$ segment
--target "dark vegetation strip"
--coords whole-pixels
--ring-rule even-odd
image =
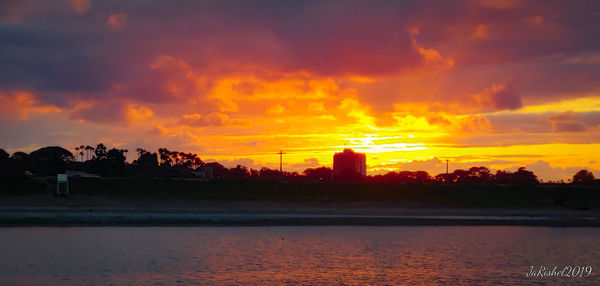
[[[72,194],[94,196],[107,196],[115,198],[160,200],[164,199],[242,201],[317,201],[321,202],[350,201],[395,202],[415,203],[429,205],[456,207],[565,207],[575,209],[586,209],[600,207],[600,189],[598,185],[548,184],[522,185],[494,184],[459,184],[413,183],[349,182],[318,182],[263,180],[248,179],[207,181],[186,179],[144,178],[76,178],[70,178],[70,189]],[[6,182],[2,187],[0,194],[11,195],[53,192],[55,187],[55,179],[51,177],[44,179],[36,179],[29,177],[18,177]]]

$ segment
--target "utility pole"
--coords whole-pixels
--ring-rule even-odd
[[[282,155],[285,154],[287,154],[282,151],[281,149],[279,153],[276,153],[280,155],[280,172],[281,176],[283,176],[282,165]]]
[[[446,181],[445,179],[446,183],[447,183],[449,179],[449,171],[448,167],[449,159],[446,159]]]

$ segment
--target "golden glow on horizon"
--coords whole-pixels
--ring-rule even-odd
[[[526,106],[518,110],[519,112],[526,113],[534,113],[557,112],[567,112],[565,111],[583,112],[600,111],[600,95],[594,95],[589,97],[582,97],[573,99],[534,105]]]

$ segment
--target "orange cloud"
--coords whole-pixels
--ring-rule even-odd
[[[486,25],[480,25],[476,26],[471,36],[476,39],[484,39],[489,37],[489,27]]]
[[[16,115],[20,119],[27,119],[32,114],[43,114],[60,112],[63,110],[55,106],[47,105],[39,102],[31,92],[13,91],[11,92],[0,92],[0,113],[6,115]]]
[[[214,112],[207,115],[203,115],[195,113],[189,114],[184,114],[180,120],[180,124],[196,127],[213,126],[231,126],[235,125],[240,126],[249,126],[250,122],[251,121],[239,118],[230,118],[227,114],[219,112]]]
[[[127,108],[126,114],[126,118],[128,122],[141,122],[150,118],[154,115],[154,111],[147,107],[141,106],[137,107],[134,105],[128,105]]]
[[[483,7],[502,10],[509,9],[511,9],[519,6],[522,4],[520,0],[481,0],[483,1],[479,1],[476,3],[480,3]]]
[[[109,125],[127,125],[132,123],[141,124],[150,123],[147,121],[154,116],[154,112],[151,108],[135,103],[112,99],[108,99],[103,101],[91,100],[75,100],[71,103],[73,106],[69,112],[69,118],[95,123]]]
[[[492,126],[490,122],[486,117],[480,116],[467,116],[458,118],[457,123],[460,130],[466,133],[478,133],[490,131]]]
[[[123,13],[124,12],[120,12],[118,13],[110,14],[107,20],[107,23],[111,29],[116,31],[121,30],[123,29],[126,23],[128,18],[127,14]]]
[[[455,61],[451,58],[443,58],[437,50],[429,48],[425,48],[419,45],[413,37],[412,43],[424,60],[425,65],[420,69],[425,71],[426,73],[432,71],[437,72],[437,71],[450,69],[455,66]]]
[[[267,111],[268,114],[275,115],[283,114],[285,111],[285,109],[282,105],[278,104],[274,104],[276,105],[272,105]]]
[[[536,16],[530,17],[525,19],[525,22],[533,26],[539,26],[544,23],[544,17],[537,15]]]
[[[83,14],[90,10],[91,6],[91,0],[69,0],[69,2],[72,8],[75,12],[79,14]]]
[[[308,111],[311,113],[320,113],[325,111],[325,108],[323,102],[310,102],[308,106]]]

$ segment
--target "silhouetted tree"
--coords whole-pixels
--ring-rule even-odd
[[[520,167],[516,172],[512,173],[509,171],[497,170],[492,182],[503,184],[538,184],[539,182],[536,175],[532,172],[525,169],[525,167]]]
[[[290,171],[283,171],[283,178],[286,180],[290,180],[299,181],[302,176],[301,174],[296,171],[288,172]]]
[[[262,167],[259,171],[259,177],[262,179],[273,180],[280,179],[281,177],[279,170],[271,169],[267,167]]]
[[[9,169],[10,175],[20,175],[30,168],[30,164],[29,155],[24,152],[18,151],[14,153],[13,153],[9,159],[10,159],[10,165]]]
[[[99,143],[95,149],[94,153],[95,155],[95,159],[98,160],[102,160],[107,158],[107,150],[106,146],[102,143]]]
[[[92,155],[95,149],[94,147],[88,145],[86,146],[85,147],[86,154],[87,156],[87,160],[89,160],[93,159],[93,156]]]
[[[128,168],[125,155],[127,151],[126,149],[122,149],[112,148],[108,151],[107,148],[103,143],[99,143],[94,151],[95,156],[94,160],[90,162],[91,164],[91,171],[92,171],[103,176],[114,176],[119,177],[128,176],[130,168]]]
[[[7,176],[19,176],[24,174],[24,171],[30,168],[28,159],[29,155],[23,152],[16,152],[12,155],[8,157],[8,153],[4,150],[0,148],[0,175]]]
[[[318,180],[329,181],[331,180],[333,175],[333,171],[331,168],[327,167],[320,167],[316,168],[308,168],[303,171],[303,173],[306,177],[306,179],[311,180]]]
[[[24,152],[18,151],[14,153],[13,153],[10,158],[14,160],[21,161],[25,162],[29,158],[29,154],[28,154]]]
[[[125,149],[121,149],[111,148],[107,153],[107,159],[117,166],[124,166],[125,164],[126,158],[125,153],[128,151]]]
[[[74,148],[76,152],[74,153],[75,157],[75,160],[77,160],[77,156],[79,153],[80,148],[81,147],[77,146]]]
[[[0,149],[0,175],[4,175],[8,173],[9,165],[9,153],[4,150],[5,149]]]
[[[142,155],[146,153],[148,153],[148,151],[142,148],[136,148],[136,152],[138,153],[138,158]]]
[[[33,172],[42,175],[54,175],[60,173],[64,173],[66,166],[66,162],[74,160],[73,155],[71,152],[61,147],[55,146],[41,148],[30,153],[29,156],[30,165]]]
[[[85,161],[84,160],[84,155],[85,147],[84,145],[80,145],[78,148],[80,157],[81,157],[81,162]]]
[[[593,173],[587,170],[584,169],[579,171],[573,176],[572,183],[577,184],[586,184],[594,182],[595,177],[594,177]]]
[[[10,154],[3,149],[0,149],[0,162],[4,162],[8,160],[10,156]]]
[[[192,177],[197,175],[198,168],[205,166],[205,164],[200,158],[197,154],[174,151],[170,151],[165,148],[158,148],[159,153],[158,156],[161,159],[159,164],[163,171],[167,176],[184,177]]]
[[[285,171],[282,175],[278,170],[264,167],[259,170],[251,169],[241,165],[228,169],[217,162],[204,163],[197,154],[169,150],[165,148],[159,148],[158,153],[153,153],[141,148],[137,148],[138,158],[129,165],[126,161],[127,149],[108,148],[101,142],[95,148],[83,145],[75,147],[76,155],[81,155],[82,161],[87,158],[86,162],[77,162],[69,151],[57,146],[44,147],[28,154],[21,152],[16,152],[11,156],[5,151],[0,148],[0,174],[21,175],[27,170],[39,175],[53,175],[60,172],[64,172],[67,167],[71,170],[79,170],[96,173],[105,176],[131,176],[135,174],[142,174],[150,176],[179,177],[191,177],[209,174],[218,179],[237,179],[249,177],[268,180],[285,178],[285,180],[331,180],[333,172],[329,167],[308,168],[301,173]],[[467,170],[456,170],[447,176],[442,173],[433,178],[426,171],[407,171],[389,172],[383,175],[369,176],[364,176],[351,169],[344,170],[334,179],[345,181],[355,181],[405,183],[449,182],[460,183],[539,184],[536,174],[521,167],[515,172],[498,170],[494,176],[487,167],[472,167]],[[596,182],[592,173],[582,169],[573,178],[573,183],[583,183]]]
[[[411,183],[417,182],[424,183],[432,181],[432,177],[425,171],[401,171],[397,172],[391,171],[382,175],[377,175],[370,178],[370,181],[376,182],[397,183]]]
[[[490,170],[488,168],[481,166],[483,167],[471,167],[469,170],[469,176],[470,180],[469,181],[473,183],[489,183],[493,177]]]
[[[449,181],[447,177],[449,177],[446,173],[442,173],[437,175],[432,179],[436,182],[441,183],[447,182]]]
[[[506,184],[511,183],[512,175],[512,173],[508,171],[501,170],[497,170],[495,175],[494,176],[494,181],[495,183]]]
[[[172,166],[171,152],[168,149],[164,148],[159,148],[158,151],[159,151],[160,165],[164,167],[168,167]]]
[[[365,176],[357,172],[354,169],[348,168],[341,170],[340,174],[336,175],[333,179],[337,181],[361,181],[365,179]]]
[[[238,179],[239,178],[246,178],[250,176],[250,174],[247,167],[242,165],[237,165],[236,167],[232,168],[229,169],[228,176],[230,178]]]
[[[537,179],[537,177],[533,172],[525,170],[525,167],[520,167],[517,172],[513,173],[513,183],[520,184],[536,184],[540,182]]]
[[[179,152],[177,157],[179,158],[178,163],[179,161],[178,166],[191,170],[195,170],[200,167],[204,165],[204,163],[197,154],[191,153],[189,153]]]
[[[449,182],[462,183],[469,183],[470,181],[471,172],[469,171],[464,170],[460,169],[458,169],[449,174],[449,179],[448,177]]]
[[[417,171],[413,173],[413,177],[415,182],[419,182],[423,183],[427,182],[431,180],[431,176],[425,171]]]
[[[156,175],[158,168],[158,157],[156,153],[152,153],[140,148],[136,148],[139,155],[138,159],[133,161],[133,165],[136,171],[143,174],[148,176],[152,176]]]

